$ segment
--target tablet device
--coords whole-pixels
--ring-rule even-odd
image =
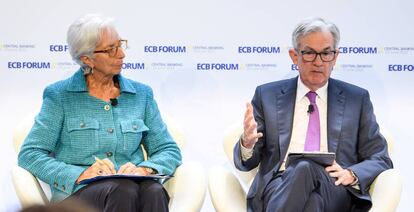
[[[334,161],[336,156],[335,153],[331,152],[292,152],[288,154],[288,155],[285,166],[288,167],[290,163],[291,163],[296,160],[301,159],[306,159],[311,160],[323,166],[328,166],[332,165]]]

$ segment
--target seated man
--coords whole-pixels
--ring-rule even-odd
[[[248,171],[261,164],[247,196],[248,211],[368,211],[372,205],[368,191],[371,183],[382,171],[392,168],[392,163],[388,154],[386,141],[379,131],[379,127],[376,121],[368,91],[359,87],[331,78],[330,75],[339,53],[338,46],[340,35],[337,26],[320,18],[311,18],[303,21],[297,26],[292,35],[293,48],[289,50],[290,57],[299,70],[299,77],[265,84],[257,87],[252,102],[248,103],[244,119],[244,133],[234,149],[234,159],[236,167],[243,171]],[[296,160],[285,167],[286,158],[289,152],[315,152],[336,152],[336,158],[332,165],[326,167],[307,159]]]

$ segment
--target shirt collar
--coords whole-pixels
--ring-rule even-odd
[[[118,76],[120,88],[121,92],[134,93],[135,95],[136,91],[133,85],[130,80],[129,80],[125,78],[120,74]]]
[[[299,79],[297,81],[297,90],[296,97],[297,95],[296,102],[302,101],[301,100],[306,97],[306,95],[310,90],[302,81],[299,75]],[[317,93],[317,97],[321,100],[327,102],[327,93],[329,81],[327,81],[327,83],[322,87],[315,91]]]
[[[79,69],[70,79],[66,90],[74,92],[87,92],[88,90],[86,83],[86,79],[84,74],[83,73],[82,69]],[[133,85],[132,84],[129,80],[125,78],[121,75],[118,75],[118,77],[120,88],[120,92],[134,93],[135,95],[136,91]]]

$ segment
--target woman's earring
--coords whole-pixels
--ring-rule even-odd
[[[91,74],[93,72],[93,68],[92,68],[88,66],[84,66],[83,68],[82,66],[83,74],[86,75]]]

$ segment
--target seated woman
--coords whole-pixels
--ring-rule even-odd
[[[127,179],[107,179],[91,183],[87,185],[79,184],[80,181],[102,175],[123,174],[148,175],[156,173],[163,174],[173,174],[181,162],[180,150],[167,130],[154,99],[152,89],[148,86],[126,78],[120,74],[127,45],[127,41],[120,38],[111,20],[97,15],[87,15],[75,21],[68,29],[67,40],[71,56],[81,67],[71,78],[54,83],[46,88],[43,95],[43,104],[32,128],[21,149],[18,159],[19,166],[24,168],[43,181],[51,185],[52,201],[60,201],[66,198],[79,200],[87,203],[101,211],[168,211],[169,196],[161,184],[153,180],[135,181]],[[140,144],[144,146],[150,159],[145,160]]]

